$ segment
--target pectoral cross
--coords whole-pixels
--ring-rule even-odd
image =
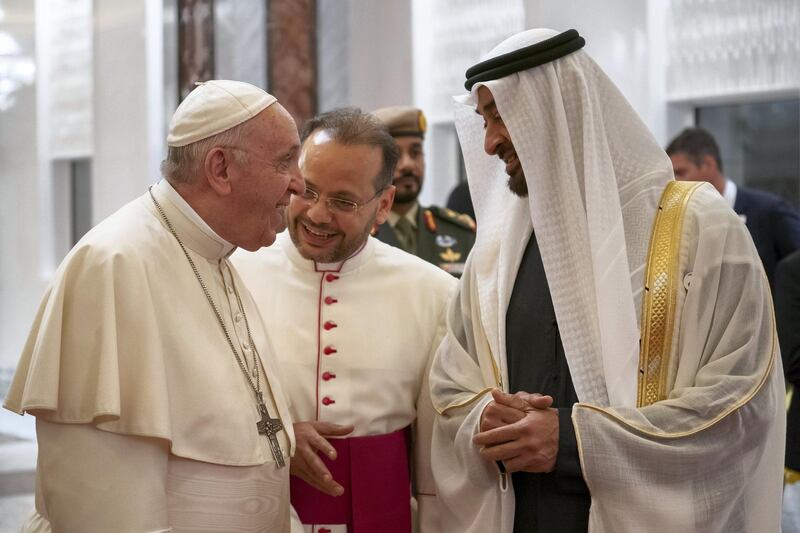
[[[276,435],[280,431],[284,429],[280,419],[270,417],[266,406],[263,399],[262,392],[257,394],[258,407],[261,415],[261,420],[257,422],[257,427],[258,433],[264,435],[268,438],[273,457],[279,469],[285,466],[285,462],[281,448]]]

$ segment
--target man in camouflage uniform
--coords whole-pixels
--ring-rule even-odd
[[[423,143],[427,125],[424,115],[420,109],[408,106],[394,106],[379,109],[373,112],[388,128],[397,143],[401,155],[395,170],[393,184],[396,188],[394,203],[387,222],[378,227],[374,235],[386,243],[400,248],[442,268],[460,278],[468,254],[475,241],[475,223],[470,217],[439,206],[420,207],[417,199],[423,183],[425,166]]]

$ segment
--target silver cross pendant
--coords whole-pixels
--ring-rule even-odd
[[[273,457],[279,469],[285,466],[285,460],[279,443],[276,434],[280,431],[284,429],[281,420],[277,418],[270,418],[268,411],[260,392],[258,395],[258,407],[260,412],[261,418],[257,423],[257,427],[258,433],[264,435],[268,438]]]

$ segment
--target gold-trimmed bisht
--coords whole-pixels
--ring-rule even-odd
[[[678,292],[682,287],[679,270],[681,238],[686,207],[693,194],[703,182],[689,182],[671,181],[665,188],[661,196],[650,240],[645,276],[645,284],[642,305],[641,336],[637,396],[637,407],[648,406],[665,399],[669,364]]]

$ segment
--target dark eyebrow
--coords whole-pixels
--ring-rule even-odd
[[[328,198],[356,202],[357,202],[357,197],[355,194],[348,191],[337,191],[328,196],[330,197]]]
[[[343,191],[339,190],[328,194],[328,198],[335,199],[339,199],[349,201],[354,201],[357,196],[353,193],[349,191]],[[319,188],[313,183],[304,178],[307,189],[311,189],[318,193],[319,193]]]
[[[492,99],[484,105],[480,111],[479,111],[476,106],[475,113],[481,115],[484,113],[494,110],[496,110],[496,105],[494,99]]]

